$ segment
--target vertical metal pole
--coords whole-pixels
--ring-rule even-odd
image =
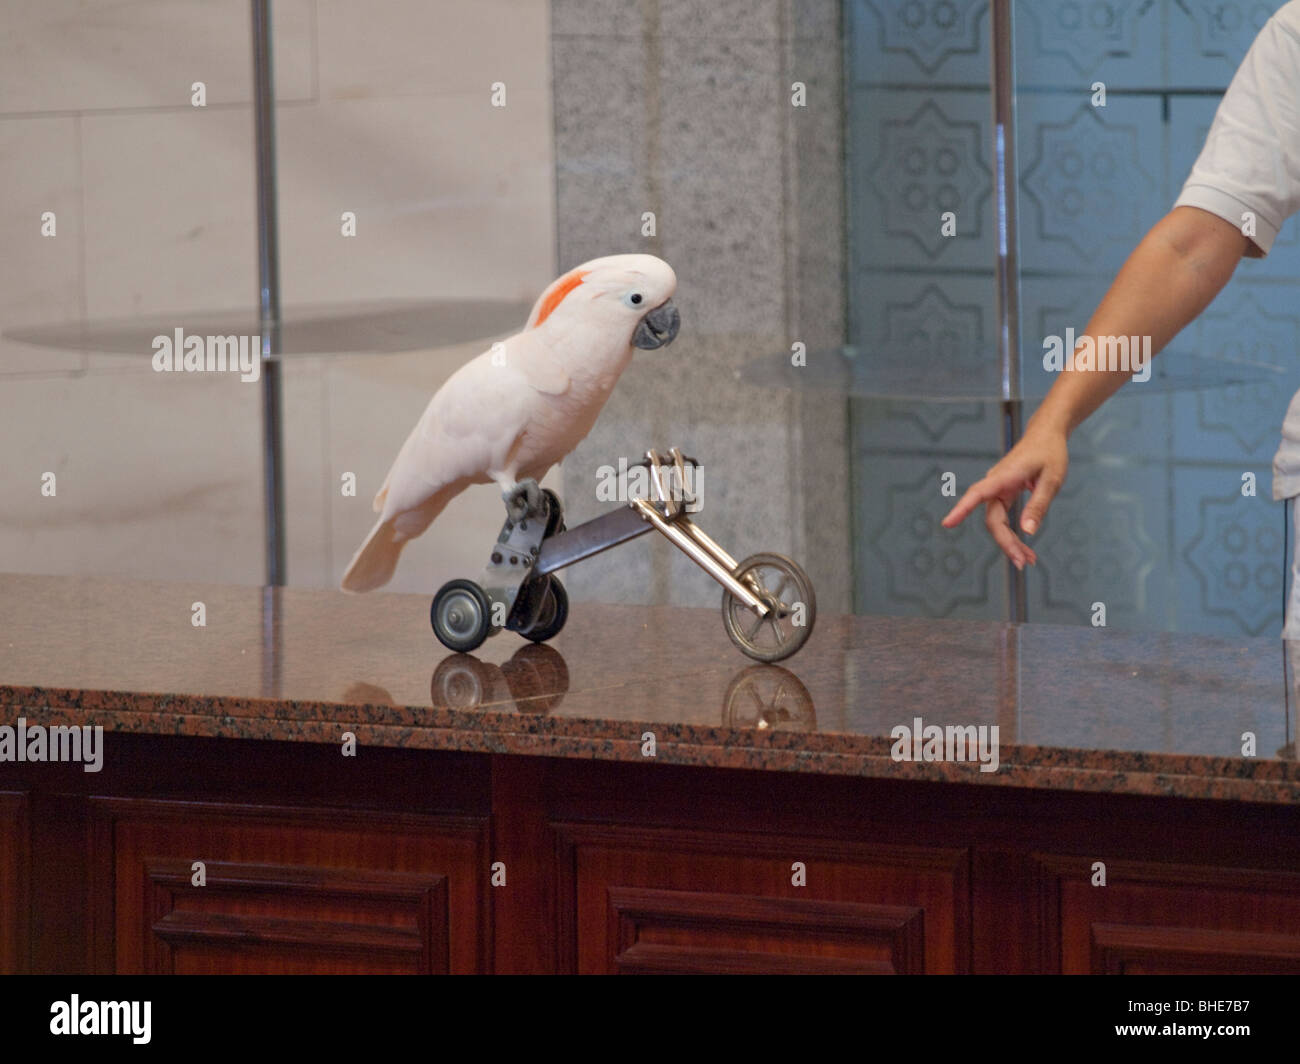
[[[263,401],[262,406],[266,584],[279,587],[286,581],[284,511],[281,365],[279,361],[281,314],[279,291],[278,229],[275,152],[274,95],[271,47],[270,0],[252,0],[252,19],[258,215],[258,255]]]
[[[994,125],[995,225],[998,244],[996,305],[1000,366],[1002,442],[1004,455],[1018,440],[1022,432],[1022,410],[1019,333],[1019,285],[1017,253],[1017,170],[1015,150],[1015,99],[1012,0],[991,0],[991,65]],[[1021,622],[1027,618],[1027,601],[1024,574],[1006,560],[1008,613],[1010,621]]]

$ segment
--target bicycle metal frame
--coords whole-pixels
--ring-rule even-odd
[[[648,465],[656,500],[634,497],[627,506],[550,537],[542,542],[533,571],[543,576],[656,529],[737,599],[766,619],[771,610],[747,585],[735,577],[738,562],[688,517],[685,504],[694,500],[676,498],[663,482],[663,466],[672,464],[685,494],[685,463],[698,464],[673,446],[664,460],[655,449],[648,450],[641,464]]]

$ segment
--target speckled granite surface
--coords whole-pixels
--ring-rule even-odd
[[[432,637],[426,597],[382,594],[354,597],[332,592],[0,575],[0,724],[102,724],[106,757],[112,758],[112,733],[129,732],[337,743],[348,730],[364,745],[641,761],[644,732],[654,732],[657,761],[762,770],[958,781],[980,784],[1291,803],[1300,802],[1300,768],[1294,759],[1294,692],[1288,724],[1280,640],[1231,640],[1068,627],[822,615],[805,649],[782,666],[755,666],[727,641],[718,610],[575,603],[566,629],[549,645],[539,647],[502,632],[472,657],[451,655]],[[980,771],[979,762],[894,761],[892,728],[925,724],[999,727],[998,771]],[[1256,757],[1240,756],[1245,731],[1256,735]],[[191,624],[196,602],[205,604],[206,627]]]

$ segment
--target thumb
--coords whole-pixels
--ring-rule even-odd
[[[1044,470],[1037,480],[1030,499],[1023,509],[1020,519],[1020,525],[1023,531],[1031,535],[1036,533],[1050,506],[1064,481],[1063,475],[1055,471]]]

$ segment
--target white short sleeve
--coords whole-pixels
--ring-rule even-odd
[[[1222,99],[1203,148],[1174,206],[1199,207],[1239,227],[1245,226],[1247,212],[1254,213],[1254,241],[1261,254],[1267,254],[1286,219],[1300,210],[1300,0],[1293,0],[1276,12],[1257,36]]]

